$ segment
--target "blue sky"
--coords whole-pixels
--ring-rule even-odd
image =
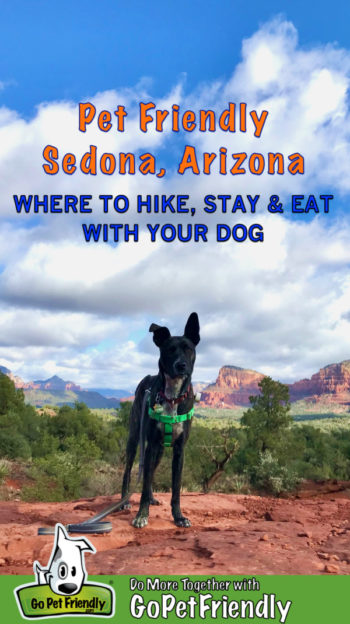
[[[252,35],[260,25],[278,14],[293,22],[299,33],[301,45],[306,47],[335,42],[342,47],[349,47],[350,4],[344,0],[330,4],[324,0],[316,3],[301,0],[285,1],[269,0],[265,2],[253,0],[246,4],[231,0],[154,1],[150,2],[135,0],[130,3],[113,0],[85,1],[13,0],[9,2],[2,0],[0,4],[1,37],[0,42],[0,77],[7,87],[1,94],[2,103],[26,115],[31,115],[38,102],[66,99],[78,100],[106,90],[134,86],[141,78],[148,77],[152,80],[151,92],[155,97],[164,95],[182,74],[186,74],[186,89],[191,90],[202,81],[229,77],[233,64],[239,60],[242,40]]]
[[[310,375],[328,363],[350,358],[350,226],[348,215],[350,188],[350,121],[349,98],[350,75],[349,4],[300,2],[251,2],[245,7],[239,2],[96,2],[0,1],[0,363],[26,379],[43,378],[56,374],[84,385],[133,388],[142,375],[155,371],[158,357],[147,328],[151,322],[166,323],[175,334],[182,332],[188,313],[197,310],[203,331],[196,367],[196,379],[212,381],[221,365],[228,364],[253,368],[287,382]],[[12,194],[91,194],[94,198],[95,222],[101,221],[96,199],[100,193],[125,193],[133,203],[137,194],[188,193],[198,209],[196,218],[213,228],[224,219],[220,214],[205,216],[200,211],[204,194],[260,194],[262,204],[276,191],[285,199],[292,194],[333,193],[335,198],[329,215],[306,219],[298,215],[268,215],[261,210],[253,219],[264,224],[264,244],[219,244],[211,238],[207,245],[152,243],[147,239],[146,216],[139,217],[141,239],[139,244],[87,245],[81,236],[81,217],[62,215],[26,216],[14,214]],[[243,102],[260,112],[266,107],[270,113],[261,139],[256,139],[251,132],[229,136],[218,132],[173,136],[172,132],[141,134],[137,121],[137,102],[153,99],[161,109],[177,102],[184,111],[212,108],[221,112],[229,102]],[[220,176],[215,169],[210,176],[176,175],[176,166],[185,141],[193,143],[200,154],[227,145],[228,151],[304,153],[306,166],[304,176]],[[102,151],[151,151],[169,171],[163,179],[141,176],[46,175],[42,168],[42,150],[46,144],[58,145],[61,154],[72,151],[80,157],[92,142]],[[91,127],[85,135],[77,131],[78,102],[91,99],[99,110],[112,109],[123,101],[129,113],[127,132],[103,134]],[[132,223],[137,220],[131,211],[119,221]],[[187,218],[171,217],[172,223],[188,223]],[[225,219],[234,224],[238,217],[229,215]],[[243,221],[249,225],[253,217],[246,215]],[[116,222],[113,213],[104,220]]]

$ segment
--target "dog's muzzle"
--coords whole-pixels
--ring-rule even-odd
[[[181,376],[184,375],[188,374],[187,366],[186,362],[179,361],[174,364],[174,369],[177,375]]]

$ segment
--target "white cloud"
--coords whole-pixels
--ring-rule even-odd
[[[350,70],[350,52],[327,46],[305,50],[298,44],[297,33],[290,23],[277,20],[264,26],[242,45],[242,59],[229,80],[205,84],[187,95],[180,84],[156,104],[161,110],[179,104],[182,111],[212,108],[220,113],[230,102],[247,102],[248,110],[270,111],[261,139],[252,136],[251,122],[247,134],[198,133],[173,137],[171,132],[139,132],[136,103],[152,99],[144,83],[123,92],[102,92],[91,98],[98,111],[124,104],[129,112],[125,134],[113,131],[103,134],[91,126],[85,134],[77,132],[77,102],[55,102],[38,106],[36,116],[27,122],[10,110],[0,109],[0,218],[1,236],[0,259],[0,362],[28,378],[34,368],[37,377],[55,373],[85,384],[132,387],[143,374],[154,371],[158,356],[147,330],[151,321],[168,323],[176,333],[181,332],[188,314],[195,309],[200,315],[203,338],[198,350],[196,378],[214,379],[219,366],[228,363],[254,368],[286,380],[301,378],[324,364],[350,357],[349,306],[350,224],[336,216],[337,194],[347,195],[350,189],[348,166],[350,155],[348,91]],[[219,176],[216,159],[211,176],[179,176],[169,170],[167,177],[121,176],[45,175],[41,167],[43,146],[49,143],[60,147],[60,155],[69,150],[80,156],[93,143],[99,150],[112,152],[149,150],[173,163],[173,170],[181,154],[183,141],[197,146],[198,151],[216,152],[224,144],[230,152],[280,151],[287,155],[297,150],[305,155],[305,176]],[[195,218],[172,215],[135,215],[134,204],[127,215],[103,215],[100,208],[84,222],[141,223],[141,241],[137,244],[99,245],[83,243],[80,215],[45,215],[36,221],[21,215],[13,219],[12,194],[26,193],[127,194],[133,203],[136,194],[190,194],[197,211]],[[262,208],[271,194],[316,193],[326,188],[336,196],[328,217],[307,222],[267,214]],[[175,223],[206,222],[211,228],[208,244],[150,243],[144,232],[145,223]],[[225,214],[204,215],[201,209],[204,194],[261,194],[260,209],[255,216]],[[216,243],[214,235],[216,222],[233,223],[263,223],[265,243]]]

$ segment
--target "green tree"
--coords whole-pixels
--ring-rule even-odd
[[[237,438],[237,430],[230,427],[224,429],[206,428],[194,422],[193,430],[187,443],[185,452],[186,456],[183,481],[184,485],[190,489],[197,489],[199,485],[203,491],[207,491],[215,487],[220,478],[228,472],[234,456],[239,446]]]
[[[117,419],[120,426],[124,427],[126,432],[128,432],[129,428],[129,424],[132,406],[132,402],[128,401],[124,401],[120,403],[120,406],[117,411]]]
[[[16,410],[20,409],[24,407],[24,394],[22,390],[16,390],[15,386],[13,382],[6,374],[0,373],[0,415],[4,415],[11,410]]]
[[[35,409],[25,404],[23,391],[16,389],[12,380],[6,375],[0,373],[0,457],[6,457],[12,459],[21,458],[28,459],[31,455],[31,441],[41,436],[37,426]]]
[[[261,452],[263,453],[268,450],[274,455],[279,450],[285,439],[286,433],[292,422],[292,418],[290,414],[289,390],[287,386],[269,377],[265,377],[259,382],[260,394],[256,396],[249,396],[251,407],[242,415],[241,424],[247,435],[247,446],[256,456]]]
[[[260,395],[250,397],[251,406],[244,414],[241,420],[242,427],[246,433],[246,445],[243,456],[246,472],[249,476],[251,484],[259,490],[276,495],[293,490],[298,485],[299,479],[293,464],[296,455],[302,452],[303,446],[293,432],[291,425],[293,421],[290,412],[289,390],[287,386],[271,379],[270,377],[264,377],[259,384]]]

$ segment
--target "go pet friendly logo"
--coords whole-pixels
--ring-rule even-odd
[[[61,617],[67,615],[86,615],[110,617],[114,615],[115,596],[112,588],[103,584],[86,582],[87,576],[84,558],[84,551],[95,553],[95,549],[86,538],[70,538],[62,524],[55,524],[55,540],[48,566],[44,569],[36,560],[33,565],[36,582],[32,584],[25,584],[15,589],[15,595],[21,615],[27,619],[38,619],[50,617]]]

